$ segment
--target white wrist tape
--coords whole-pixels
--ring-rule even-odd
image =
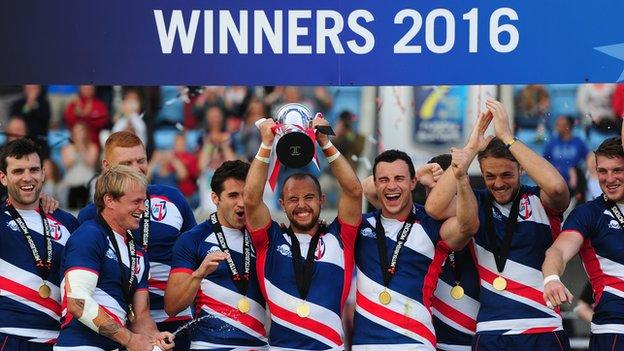
[[[84,300],[84,307],[82,315],[77,319],[91,329],[99,333],[99,328],[95,325],[94,320],[98,317],[99,311],[99,305],[93,298],[98,279],[97,274],[84,270],[77,269],[67,272],[65,279],[65,285],[70,287],[71,291],[66,295],[70,298]]]
[[[260,149],[271,150],[272,150],[272,146],[269,146],[263,143],[261,143],[260,148]]]
[[[265,118],[261,118],[259,119],[255,122],[254,123],[255,126],[259,129],[260,129],[260,125],[267,119]]]
[[[334,146],[330,140],[327,144],[320,148],[323,150],[323,151],[328,149],[332,147],[333,146]]]
[[[271,163],[269,158],[260,156],[258,154],[255,156],[255,160],[256,159],[261,162],[267,164]]]
[[[338,150],[336,153],[331,156],[330,156],[326,158],[328,163],[330,164],[339,158],[341,154]]]
[[[557,281],[561,282],[560,280],[560,276],[555,274],[551,275],[550,275],[544,278],[543,283],[544,286],[548,283],[552,281]]]

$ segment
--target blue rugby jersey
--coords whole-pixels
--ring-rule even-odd
[[[459,282],[464,291],[464,296],[459,299],[454,299],[451,295],[451,290],[455,285],[456,276],[447,258],[443,267],[432,301],[433,322],[437,339],[437,346],[438,350],[453,351],[470,351],[476,328],[476,320],[479,308],[478,298],[479,294],[479,281],[477,269],[468,247],[454,253],[456,265],[460,277]]]
[[[520,189],[520,201],[517,227],[513,236],[505,267],[501,275],[507,282],[507,288],[502,291],[496,290],[492,284],[498,273],[493,252],[493,247],[488,238],[486,227],[487,222],[485,209],[489,192],[484,189],[475,191],[479,207],[480,227],[470,247],[477,262],[480,280],[480,308],[477,318],[477,333],[483,333],[503,335],[543,333],[562,330],[562,320],[558,309],[553,310],[547,307],[543,297],[543,278],[541,270],[546,250],[551,246],[561,229],[562,213],[546,207],[539,198],[540,192],[539,188],[522,185]],[[504,227],[512,204],[501,205],[493,201],[493,221],[495,232],[500,244],[505,234]]]
[[[50,297],[43,299],[38,293],[38,289],[42,284],[42,280],[36,267],[31,250],[23,234],[16,223],[8,212],[5,205],[0,205],[0,212],[0,245],[0,317],[0,332],[6,334],[22,337],[36,343],[54,343],[59,334],[61,313],[60,267],[62,250],[73,231],[77,228],[79,222],[70,214],[59,209],[45,216],[51,231],[53,249],[52,268],[48,277],[47,284],[51,291]],[[38,210],[18,210],[28,229],[40,255],[44,260],[46,254],[43,224]]]
[[[199,290],[195,298],[196,318],[203,318],[191,331],[191,349],[242,348],[260,349],[267,346],[265,326],[266,318],[265,302],[260,290],[256,273],[256,257],[252,247],[250,266],[250,277],[247,294],[250,310],[246,313],[240,312],[237,307],[238,302],[243,296],[239,291],[233,281],[230,269],[226,261],[220,262],[216,270],[202,280]],[[221,250],[210,221],[206,221],[187,232],[182,234],[174,246],[171,273],[182,272],[191,274],[200,266],[206,255],[212,252]],[[237,268],[239,274],[243,275],[243,237],[241,231],[234,229],[221,227],[232,258]]]
[[[298,316],[296,310],[301,301],[296,283],[292,259],[291,240],[286,231],[273,221],[266,226],[251,233],[256,253],[257,272],[260,288],[267,302],[271,315],[271,326],[269,340],[272,349],[305,350],[344,350],[341,314],[350,288],[353,269],[353,251],[357,228],[341,222],[336,218],[327,228],[327,232],[321,235],[314,256],[315,261],[307,303],[310,308],[310,316],[303,318]],[[302,256],[306,255],[312,236],[305,234],[296,234],[299,241]]]
[[[68,240],[62,261],[61,269],[63,276],[70,270],[83,270],[98,274],[98,279],[93,298],[119,325],[125,326],[127,322],[128,303],[124,298],[121,282],[121,273],[117,255],[107,233],[107,229],[95,220],[89,220],[80,225]],[[70,350],[81,351],[91,348],[109,350],[121,347],[121,345],[106,337],[90,329],[72,315],[66,311],[66,294],[63,280],[60,287],[63,292],[63,318],[61,330],[55,350],[62,351]],[[147,283],[149,271],[149,264],[144,252],[140,246],[136,244],[136,268],[134,273],[136,277],[135,290],[147,289]],[[115,238],[119,247],[124,268],[124,276],[129,278],[130,270],[130,263],[127,245],[122,235],[115,233]]]
[[[624,334],[624,231],[616,219],[611,213],[603,197],[599,197],[578,207],[570,213],[563,226],[563,235],[570,235],[567,231],[580,233],[585,239],[579,253],[593,289],[596,304],[591,325],[591,334]],[[618,205],[621,212],[624,208],[622,205]]]
[[[197,224],[191,208],[181,192],[177,189],[169,186],[154,184],[150,184],[147,189],[147,193],[150,199],[150,233],[147,253],[150,264],[149,292],[150,298],[150,310],[152,317],[156,323],[183,320],[188,320],[193,316],[189,307],[174,317],[169,317],[164,310],[164,294],[169,273],[172,255],[172,248],[180,234],[191,229]],[[88,204],[79,214],[78,219],[81,224],[87,220],[96,218],[97,213],[94,204]],[[138,245],[143,246],[143,234],[141,226],[132,233]]]
[[[415,205],[416,218],[406,242],[399,254],[396,271],[387,288],[391,296],[390,304],[385,305],[380,302],[379,295],[384,289],[384,281],[381,268],[375,229],[379,211],[365,214],[358,233],[356,248],[356,277],[357,281],[356,310],[354,324],[353,350],[381,349],[386,350],[435,350],[436,341],[431,312],[431,301],[443,263],[449,251],[444,242],[440,240],[439,230],[442,223],[429,217],[421,205]],[[390,260],[400,230],[403,226],[403,221],[381,217],[385,233],[387,255]]]

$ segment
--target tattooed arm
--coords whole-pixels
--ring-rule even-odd
[[[97,284],[98,277],[96,273],[90,271],[79,269],[69,269],[65,275],[65,287],[67,298],[67,306],[68,312],[88,327],[98,333],[119,343],[124,346],[130,351],[151,351],[154,345],[146,336],[134,333],[120,324],[101,307],[93,298],[93,294]]]

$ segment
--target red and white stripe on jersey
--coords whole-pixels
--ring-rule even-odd
[[[562,330],[562,323],[558,308],[554,310],[547,307],[543,297],[543,286],[542,273],[535,269],[511,260],[507,259],[504,271],[500,275],[507,280],[507,288],[502,291],[495,290],[492,284],[495,278],[499,276],[496,266],[494,255],[474,242],[470,247],[477,259],[480,281],[482,287],[501,296],[529,306],[544,313],[551,315],[551,318],[524,319],[513,319],[481,322],[477,323],[477,332],[501,330],[508,330],[505,335],[546,332]],[[523,322],[531,320],[530,324]]]
[[[229,351],[247,351],[254,350],[254,351],[261,350],[259,351],[269,350],[268,346],[255,346],[251,349],[249,346],[243,347],[234,347],[231,345],[220,344],[198,341],[191,341],[190,350],[201,350],[222,349],[226,349]],[[275,348],[270,348],[272,350],[280,350]]]
[[[592,245],[590,240],[585,239],[579,253],[586,271],[590,279],[592,287],[594,291],[596,304],[600,301],[604,291],[608,292],[619,297],[624,298],[624,265],[618,263],[598,255]],[[602,334],[609,333],[624,334],[624,325],[620,324],[599,324],[591,323],[591,332],[594,334]]]
[[[168,225],[174,228],[182,228],[183,220],[184,217],[182,215],[175,203],[165,196],[159,195],[150,196],[151,213],[152,219],[162,224]]]
[[[54,331],[39,329],[30,329],[18,328],[7,327],[3,328],[0,328],[0,333],[24,337],[28,339],[29,342],[36,343],[40,343],[51,344],[55,343],[59,333],[58,331]],[[37,333],[33,337],[32,333]],[[4,350],[1,347],[0,350]]]
[[[455,329],[467,334],[474,335],[476,328],[476,320],[479,308],[479,302],[466,294],[462,298],[457,300],[451,297],[451,290],[453,287],[440,279],[437,286],[432,302],[432,313],[443,322]]]
[[[333,348],[343,348],[343,333],[342,324],[340,316],[328,309],[320,305],[309,302],[306,302],[310,309],[310,313],[308,317],[304,318],[299,317],[295,312],[297,307],[301,302],[300,298],[291,295],[278,288],[265,278],[263,280],[266,291],[267,302],[273,320],[299,333],[319,341]]]
[[[61,298],[60,288],[49,282],[46,283],[51,291],[50,298],[44,299],[39,296],[38,290],[42,283],[42,279],[37,275],[13,265],[7,261],[0,259],[0,294],[3,296],[23,304],[48,315],[60,322],[61,306],[59,302]],[[36,333],[33,337],[38,335]]]
[[[266,332],[264,326],[267,318],[266,311],[263,306],[258,304],[254,299],[246,298],[250,305],[250,310],[246,313],[242,313],[238,310],[237,305],[239,300],[244,297],[242,294],[223,287],[207,279],[203,279],[195,301],[196,308],[212,315],[217,316],[227,323],[248,334],[265,342],[267,341]]]
[[[148,281],[149,293],[155,294],[164,297],[165,292],[170,271],[170,266],[162,263],[150,261],[150,277]],[[190,307],[183,310],[174,317],[169,317],[164,309],[156,309],[152,306],[150,306],[150,315],[156,323],[165,322],[170,322],[182,320],[187,320],[192,318],[192,311]]]
[[[388,290],[392,297],[390,303],[386,305],[381,304],[378,299],[379,293],[385,289],[383,285],[378,283],[366,276],[363,272],[358,269],[356,273],[357,282],[356,303],[356,311],[366,318],[384,327],[428,346],[428,348],[435,348],[436,342],[435,332],[432,322],[430,310],[418,301],[410,298],[395,291]],[[412,344],[400,344],[404,348],[412,347]],[[374,345],[377,347],[384,347],[387,345]],[[357,348],[361,348],[366,345],[357,345]],[[414,344],[414,348],[421,344]]]

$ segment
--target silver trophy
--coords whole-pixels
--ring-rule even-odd
[[[273,118],[280,127],[275,130],[276,134],[279,138],[277,142],[275,151],[277,156],[281,163],[290,168],[300,168],[305,166],[313,159],[315,150],[314,143],[312,139],[315,131],[312,128],[312,123],[313,117],[311,111],[304,105],[297,103],[292,103],[282,106]]]

